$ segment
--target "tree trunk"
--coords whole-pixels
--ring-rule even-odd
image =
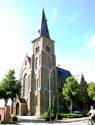
[[[11,114],[13,114],[13,111],[14,101],[15,100],[11,99]]]
[[[4,99],[5,101],[5,108],[7,106],[8,100],[9,99]]]
[[[4,99],[5,103],[4,108],[4,122],[6,119],[6,110],[8,99]]]

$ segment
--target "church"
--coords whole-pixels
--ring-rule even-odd
[[[22,87],[21,90],[21,95],[15,99],[13,111],[15,115],[35,115],[39,116],[43,113],[48,111],[50,104],[53,100],[53,98],[56,98],[56,94],[55,94],[57,91],[57,101],[59,104],[60,111],[61,110],[63,110],[63,101],[62,90],[65,79],[69,76],[71,76],[71,73],[67,70],[60,68],[57,66],[56,65],[56,60],[55,49],[55,45],[54,47],[55,42],[56,41],[52,40],[50,36],[44,9],[43,8],[41,18],[40,27],[38,30],[38,37],[33,40],[32,43],[32,54],[30,58],[27,54],[25,57],[25,59],[23,62],[20,73],[19,78]]]

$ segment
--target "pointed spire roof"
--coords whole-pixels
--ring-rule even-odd
[[[43,36],[50,38],[48,27],[46,18],[45,13],[43,8],[42,13],[41,21],[40,28],[38,31],[40,37]]]
[[[82,90],[85,90],[87,87],[87,82],[86,82],[83,74],[81,75],[80,86]]]
[[[80,83],[86,83],[85,79],[83,74],[81,75],[81,79]]]

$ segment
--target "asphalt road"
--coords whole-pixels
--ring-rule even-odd
[[[33,122],[35,121],[28,122],[24,122],[24,121],[16,125],[53,125],[51,124],[56,125],[60,125],[58,124],[63,125],[88,125],[88,120],[82,120],[84,121],[71,122],[67,123],[63,122]]]
[[[16,125],[53,125],[51,124],[56,125],[60,125],[58,124],[63,125],[89,125],[88,122],[89,120],[86,118],[82,119],[78,119],[71,121],[72,120],[67,120],[53,121],[46,121],[38,119],[34,117],[28,118],[30,117],[23,117],[25,118],[21,117],[20,116],[19,121]]]

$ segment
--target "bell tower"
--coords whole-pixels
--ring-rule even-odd
[[[32,56],[32,81],[31,85],[33,93],[32,104],[32,108],[34,109],[34,113],[37,115],[39,115],[44,112],[47,111],[48,111],[49,101],[49,75],[50,69],[51,69],[56,66],[56,61],[55,52],[54,43],[55,43],[50,37],[48,28],[47,21],[45,14],[44,9],[42,11],[42,15],[40,24],[40,28],[38,30],[38,34],[39,34],[38,38],[34,39],[32,42],[33,53]],[[55,87],[56,77],[56,75],[54,71],[53,71],[51,75],[51,92],[52,94]]]

